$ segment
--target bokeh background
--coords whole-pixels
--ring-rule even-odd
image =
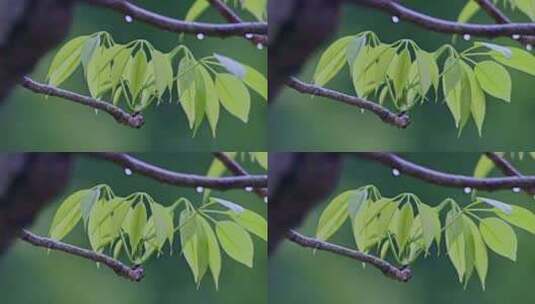
[[[428,102],[424,105],[413,108],[410,113],[412,123],[405,131],[385,124],[369,112],[362,114],[358,108],[316,97],[301,94],[287,88],[275,106],[270,111],[269,119],[270,131],[270,148],[279,151],[342,151],[366,151],[373,150],[386,151],[453,151],[457,152],[490,150],[513,151],[532,149],[535,145],[532,134],[533,118],[535,114],[534,87],[535,80],[532,76],[510,69],[513,81],[512,102],[509,104],[487,96],[487,114],[482,137],[479,137],[473,121],[469,122],[459,138],[452,117],[444,103]],[[405,38],[413,39],[422,49],[433,51],[442,45],[451,42],[451,35],[429,32],[402,20],[397,24],[392,23],[391,16],[381,12],[357,6],[345,5],[338,31],[332,39],[317,51],[299,76],[304,80],[310,82],[316,65],[322,52],[335,40],[347,35],[352,35],[368,30],[374,31],[383,42],[391,42]],[[408,6],[430,15],[455,21],[466,0],[440,1],[413,0],[403,2]],[[333,81],[327,83],[327,87],[354,94],[353,86],[346,66]],[[506,9],[506,13],[514,20],[528,22],[527,17]],[[494,23],[481,11],[471,22]],[[501,44],[519,46],[511,39],[501,38],[494,41]],[[464,49],[472,43],[461,39],[454,45],[459,49]]]
[[[252,103],[249,123],[245,124],[222,109],[217,137],[213,139],[206,120],[194,139],[188,126],[186,116],[178,103],[163,104],[158,107],[152,106],[144,111],[145,125],[138,130],[117,124],[111,117],[104,113],[95,114],[93,109],[54,97],[45,100],[44,96],[35,94],[19,87],[4,104],[0,110],[0,135],[3,139],[0,145],[0,149],[16,151],[84,151],[88,150],[135,151],[214,151],[218,150],[265,151],[267,143],[266,127],[267,123],[267,106],[265,101],[255,93],[251,93]],[[78,4],[68,39],[101,31],[109,31],[115,40],[122,43],[136,39],[146,39],[158,49],[167,52],[180,43],[178,34],[165,32],[135,20],[131,23],[126,22],[124,16],[112,10],[95,7],[85,4]],[[265,75],[267,68],[267,51],[258,49],[243,38],[230,38],[224,39],[207,37],[200,42],[194,35],[185,35],[183,41],[199,59],[216,52],[238,60],[255,68]],[[161,1],[139,0],[136,4],[164,15],[183,19],[193,0],[173,1]],[[79,69],[74,77],[60,86],[79,93],[89,94]],[[43,82],[56,49],[43,58],[31,76],[36,80]],[[226,23],[212,8],[204,14],[200,20],[209,22]],[[249,21],[254,19],[246,13],[242,16]]]
[[[267,303],[267,249],[264,241],[253,236],[255,249],[254,268],[251,269],[224,256],[219,291],[215,289],[211,276],[208,272],[197,291],[191,271],[176,247],[172,256],[166,255],[156,258],[151,258],[145,265],[145,277],[140,283],[135,283],[118,276],[106,267],[97,268],[95,263],[81,258],[53,251],[48,254],[46,249],[35,247],[27,243],[19,241],[0,259],[0,293],[2,297],[2,303],[53,303],[57,304],[68,303],[92,304],[97,303],[242,303]],[[123,169],[110,162],[79,156],[68,189],[42,212],[30,231],[47,236],[53,215],[64,198],[75,191],[103,183],[109,184],[117,195],[124,195],[138,191],[146,191],[158,202],[164,205],[171,205],[178,197],[187,197],[194,203],[200,203],[202,196],[191,189],[165,185],[148,178],[136,175],[126,176]],[[204,174],[212,161],[211,153],[158,153],[135,155],[142,159],[175,171]],[[213,194],[239,204],[267,217],[266,204],[254,194],[243,191],[235,190],[226,192],[217,192]],[[81,227],[77,227],[65,240],[85,248],[90,248],[86,234]],[[242,163],[251,173],[262,174],[262,169],[245,159]]]
[[[425,259],[420,258],[412,265],[413,277],[408,283],[401,283],[387,278],[378,270],[370,266],[363,268],[361,264],[353,260],[326,252],[317,251],[315,255],[311,249],[306,249],[287,241],[283,243],[274,256],[270,258],[269,289],[270,303],[306,303],[310,304],[337,303],[397,304],[502,303],[533,303],[535,299],[533,292],[533,284],[535,277],[535,236],[515,228],[518,239],[518,256],[516,264],[493,253],[489,254],[489,270],[485,292],[481,289],[479,278],[474,275],[466,289],[458,282],[456,273],[446,254],[444,244],[439,257],[434,254]],[[347,159],[338,188],[327,200],[307,216],[306,220],[298,230],[309,237],[315,235],[318,220],[328,201],[344,191],[370,184],[376,185],[384,196],[391,197],[403,192],[412,192],[418,195],[422,201],[433,206],[438,204],[444,199],[450,197],[462,205],[469,203],[470,195],[464,194],[463,189],[445,188],[433,185],[405,176],[394,177],[390,169],[374,162],[356,158]],[[414,153],[404,155],[408,159],[436,169],[448,172],[471,175],[480,154],[472,153]],[[508,191],[499,191],[493,193],[479,192],[477,194],[534,210],[534,199],[525,194]],[[345,223],[330,241],[355,248],[349,223]],[[523,160],[515,160],[514,164],[526,174],[535,174],[535,161],[527,157]],[[492,176],[499,176],[500,172],[494,170]]]

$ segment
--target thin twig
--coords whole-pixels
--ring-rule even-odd
[[[480,36],[492,38],[503,36],[511,36],[516,34],[521,35],[535,35],[535,23],[522,23],[496,24],[478,24],[462,23],[435,18],[410,9],[406,7],[394,0],[345,0],[346,2],[369,7],[384,11],[403,20],[413,23],[423,28],[436,32],[455,34],[469,34],[473,36]]]
[[[449,187],[463,188],[468,187],[481,190],[494,191],[502,189],[511,189],[515,187],[524,188],[530,188],[535,187],[535,176],[522,176],[487,178],[476,178],[468,176],[446,173],[428,168],[408,161],[393,153],[375,152],[363,152],[354,154],[360,157],[376,161],[391,168],[398,170],[400,174],[406,174],[424,181],[442,186]]]
[[[295,231],[291,230],[287,233],[287,238],[293,242],[302,246],[319,250],[323,250],[354,259],[358,261],[372,265],[383,272],[388,277],[402,282],[406,282],[410,280],[412,276],[412,272],[409,267],[399,268],[382,259],[359,251],[316,239],[304,236]]]
[[[134,128],[140,128],[144,123],[144,117],[140,114],[130,114],[120,108],[113,105],[113,104],[95,99],[49,85],[42,84],[35,81],[28,77],[24,77],[20,83],[23,87],[36,93],[41,94],[58,97],[81,104],[85,105],[92,108],[104,111],[113,117],[118,123]]]
[[[213,7],[217,9],[220,14],[230,23],[243,23],[243,20],[224,2],[220,0],[208,0]],[[263,35],[255,34],[251,39],[254,43],[267,44],[268,40],[267,35]]]
[[[115,10],[125,15],[131,16],[133,19],[141,21],[161,29],[177,33],[190,33],[194,34],[201,33],[208,36],[217,36],[221,37],[238,36],[243,36],[249,33],[254,34],[267,34],[267,24],[264,22],[244,22],[232,24],[216,24],[197,22],[191,22],[179,20],[164,16],[142,8],[125,0],[86,0],[87,3]]]
[[[328,98],[329,100],[341,102],[364,109],[371,111],[379,117],[383,121],[400,128],[406,128],[410,123],[410,117],[405,113],[394,113],[378,104],[370,101],[365,100],[355,96],[348,95],[343,93],[318,86],[306,83],[294,77],[291,77],[286,84],[290,87],[301,93],[303,93]]]
[[[241,168],[240,164],[231,158],[226,154],[223,152],[215,152],[214,155],[224,166],[236,176],[249,176],[248,172],[242,167]],[[262,198],[268,197],[267,196],[267,190],[264,188],[255,188],[254,191]]]
[[[156,166],[138,159],[125,153],[119,153],[104,152],[90,154],[102,159],[108,160],[132,171],[151,178],[161,182],[177,186],[188,187],[200,187],[223,190],[237,189],[246,187],[261,188],[267,187],[267,175],[257,175],[230,177],[221,177],[217,178],[191,174],[181,173],[176,172]]]
[[[496,6],[492,2],[488,0],[475,0],[484,11],[499,24],[509,24],[513,22]],[[521,36],[519,40],[525,45],[532,44],[535,42],[535,36]]]
[[[494,152],[488,152],[484,154],[507,176],[512,176],[523,177],[524,175],[509,162],[505,158]],[[529,194],[535,194],[535,189],[533,188],[528,188],[526,189],[522,189],[525,191]]]
[[[117,260],[106,255],[72,245],[48,238],[36,235],[27,230],[23,229],[20,234],[21,239],[35,246],[61,251],[73,255],[88,259],[95,262],[104,264],[111,269],[118,275],[136,282],[139,282],[144,276],[144,269],[140,266],[129,267]]]

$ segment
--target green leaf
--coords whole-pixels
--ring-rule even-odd
[[[196,0],[191,6],[188,11],[185,18],[185,21],[193,21],[197,19],[204,12],[209,8],[209,2],[206,0]]]
[[[259,72],[250,66],[244,65],[245,69],[245,75],[243,79],[244,83],[261,96],[262,96],[264,100],[267,100],[267,81],[265,77]]]
[[[129,238],[130,245],[133,253],[135,253],[141,240],[143,235],[143,231],[147,222],[147,213],[145,205],[143,203],[139,203],[135,205],[135,207],[130,209],[127,215],[123,224],[123,228],[127,234]]]
[[[253,266],[254,249],[252,240],[249,234],[239,225],[231,221],[221,221],[216,223],[216,233],[222,248],[233,259],[249,267]]]
[[[172,213],[166,208],[159,204],[155,203],[151,203],[152,218],[154,222],[156,237],[158,244],[163,244],[165,240],[168,240],[171,245],[174,237],[174,226]]]
[[[365,47],[366,43],[366,37],[367,36],[364,35],[360,36],[354,36],[352,40],[349,44],[346,50],[346,58],[348,63],[351,68],[358,57],[362,49]]]
[[[512,206],[503,202],[492,199],[481,197],[477,197],[478,200],[491,206],[501,210],[503,212],[507,214],[511,214],[512,212]]]
[[[177,86],[179,94],[180,103],[187,117],[189,124],[190,128],[194,127],[196,119],[196,106],[195,102],[196,92],[196,84],[195,86],[196,73],[195,73],[197,62],[193,60],[188,57],[185,57],[180,60],[178,69]]]
[[[203,229],[201,217],[196,215],[194,212],[186,209],[181,212],[179,222],[182,251],[186,260],[192,271],[194,277],[194,281],[199,284],[208,267],[209,261],[208,236]]]
[[[347,36],[339,39],[329,46],[325,52],[323,53],[317,66],[313,78],[315,84],[321,86],[325,85],[328,82],[341,70],[344,65],[346,57],[346,50],[349,45],[349,43],[353,40],[354,36]]]
[[[471,0],[469,0],[463,8],[460,13],[458,17],[457,21],[461,23],[465,23],[469,21],[479,10],[480,8],[479,4],[475,1]]]
[[[439,70],[436,62],[433,55],[429,53],[419,49],[416,53],[416,58],[420,80],[420,94],[424,97],[433,83],[438,88],[439,74]]]
[[[394,90],[398,99],[403,95],[403,91],[409,79],[409,74],[411,67],[411,59],[409,51],[405,48],[400,53],[395,55],[390,65],[387,73],[389,77],[393,82],[394,86]]]
[[[529,52],[519,48],[509,47],[511,54],[509,57],[503,55],[502,53],[496,52],[491,53],[492,58],[498,62],[502,64],[518,70],[529,74],[535,76],[535,57]]]
[[[249,0],[245,1],[242,1],[243,8],[250,12],[252,14],[259,20],[265,20],[267,13],[266,15],[267,0]]]
[[[81,204],[81,212],[84,223],[84,226],[87,227],[88,222],[92,209],[93,206],[97,201],[100,195],[100,189],[98,188],[94,188],[88,191],[92,192],[91,193],[83,198],[80,204]]]
[[[164,93],[167,89],[171,90],[173,85],[174,80],[172,64],[171,60],[169,56],[158,51],[153,51],[152,54],[152,61],[151,61],[154,72],[155,79],[155,83],[159,98],[161,98]]]
[[[248,119],[250,108],[250,96],[248,91],[242,81],[230,74],[222,73],[224,74],[216,74],[215,87],[224,108],[230,113],[246,123]]]
[[[85,72],[86,70],[87,72],[87,68],[92,58],[94,53],[98,48],[100,44],[100,37],[99,35],[95,35],[85,41],[81,54],[81,61]]]
[[[100,200],[94,204],[93,209],[90,216],[88,226],[88,233],[90,244],[92,248],[95,252],[102,252],[104,247],[113,241],[111,219],[110,215],[112,211],[111,209],[112,205],[107,202],[103,200]]]
[[[212,228],[206,220],[202,217],[197,217],[198,221],[202,227],[205,234],[208,248],[208,263],[214,282],[216,289],[218,289],[219,283],[219,278],[221,270],[221,254],[219,244],[215,233]]]
[[[484,243],[478,228],[476,224],[471,220],[467,220],[466,221],[467,217],[463,219],[465,219],[465,223],[469,228],[471,232],[472,236],[474,252],[474,266],[479,276],[483,289],[485,289],[485,283],[488,270],[488,258],[487,249]]]
[[[92,190],[82,190],[76,192],[68,197],[64,200],[54,216],[50,230],[50,236],[52,239],[59,240],[63,239],[77,224],[82,218],[81,211],[81,203],[87,198],[92,196]]]
[[[396,213],[392,221],[392,228],[397,240],[401,252],[404,249],[410,236],[411,228],[414,219],[414,215],[412,206],[408,203],[405,203]]]
[[[461,97],[462,91],[462,83],[461,79],[465,76],[461,67],[459,59],[454,59],[451,57],[446,60],[444,68],[443,77],[443,92],[446,99],[446,103],[455,121],[455,125],[459,128],[461,127],[462,113],[462,101]]]
[[[495,44],[491,43],[483,42],[477,42],[473,45],[485,47],[497,53],[506,58],[511,58],[512,56],[512,52],[510,48]],[[491,55],[493,54],[492,52]]]
[[[511,212],[507,213],[499,209],[495,209],[494,212],[501,218],[513,225],[523,229],[535,235],[535,214],[529,210],[518,206],[511,206]]]
[[[464,224],[461,215],[458,211],[451,209],[447,214],[445,226],[446,228],[445,234],[446,240],[446,246],[449,257],[457,272],[460,283],[462,281],[466,270],[465,251]]]
[[[201,75],[204,83],[203,83],[205,102],[206,109],[205,110],[208,121],[211,128],[213,137],[217,136],[216,135],[217,125],[219,120],[220,106],[214,83],[207,70],[203,66],[199,66],[199,72]]]
[[[268,153],[266,152],[252,152],[252,155],[254,155],[254,158],[259,165],[265,170],[268,170]]]
[[[348,217],[348,205],[351,200],[358,194],[358,191],[352,190],[351,191],[347,191],[339,195],[332,200],[327,207],[322,213],[320,217],[316,233],[316,237],[321,240],[326,240],[330,238],[341,226],[345,222]]]
[[[107,203],[112,206],[111,219],[111,226],[110,233],[114,238],[120,236],[121,228],[128,213],[130,209],[130,203],[123,198],[119,197],[115,197]]]
[[[471,90],[470,99],[471,112],[477,127],[480,137],[481,135],[486,113],[486,100],[485,95],[479,83],[476,78],[475,74],[471,68],[467,64],[463,64],[464,71],[469,83],[470,89]]]
[[[111,72],[110,59],[108,56],[110,55],[108,51],[101,46],[94,51],[92,59],[90,63],[87,68],[86,77],[87,84],[92,97],[95,98],[100,98],[107,89],[105,85],[109,80],[110,82]]]
[[[143,88],[145,81],[147,72],[149,67],[145,53],[141,48],[134,56],[130,58],[126,68],[126,79],[128,83],[132,96],[132,100],[136,101]]]
[[[535,3],[531,0],[515,0],[514,3],[517,8],[525,14],[532,20],[530,21],[535,21]]]
[[[473,176],[477,178],[480,178],[487,177],[495,166],[493,161],[489,159],[486,155],[482,155],[478,161],[474,170]]]
[[[510,103],[512,86],[511,82],[511,78],[507,70],[502,66],[493,61],[484,61],[476,64],[475,69],[475,73],[478,80],[483,90],[489,94],[493,96],[501,99]]]
[[[58,86],[66,80],[77,68],[81,61],[81,53],[86,41],[88,40],[90,36],[81,36],[76,38],[75,38],[68,42],[58,51],[53,60],[49,69],[47,77],[49,85]]]
[[[243,212],[229,211],[228,214],[234,221],[247,230],[252,233],[264,240],[267,241],[267,222],[263,217],[256,213],[250,210],[244,209]]]
[[[362,205],[368,198],[368,194],[367,190],[364,189],[354,192],[353,191],[348,199],[348,213],[352,220],[353,219],[357,216],[357,215]]]
[[[426,250],[430,247],[433,241],[436,240],[437,245],[440,244],[441,234],[441,225],[438,213],[436,209],[424,204],[418,204],[419,217],[421,221],[422,231],[424,238]]]
[[[489,248],[498,254],[508,258],[514,261],[516,260],[517,244],[517,240],[516,235],[513,230],[508,224],[497,218],[486,218],[481,221],[479,226],[483,239]]]

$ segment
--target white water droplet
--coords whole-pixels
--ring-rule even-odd
[[[246,188],[245,186],[245,191],[250,192],[251,192],[253,191],[253,187],[247,186]]]
[[[395,23],[399,23],[400,20],[398,16],[392,16],[392,22]]]
[[[365,110],[361,108],[360,110],[361,114],[364,114],[365,112]]]
[[[262,43],[258,43],[257,45],[257,49],[259,50],[263,50],[264,46]]]
[[[202,193],[204,190],[205,189],[201,186],[197,186],[195,190],[196,190],[197,193]]]
[[[267,203],[268,203],[268,197],[264,197],[264,202]]]
[[[205,37],[206,36],[202,33],[198,33],[196,36],[198,40],[203,40]]]
[[[245,35],[246,39],[251,39],[255,36],[251,33],[246,33]]]
[[[469,41],[471,39],[471,35],[469,34],[464,34],[463,37],[464,40]]]
[[[531,51],[532,51],[533,47],[531,44],[527,44],[526,46],[526,50]]]
[[[469,187],[465,187],[464,189],[464,193],[466,194],[470,194],[472,191],[473,190]]]
[[[98,109],[93,110],[95,111],[95,115],[98,115],[99,111]]]
[[[512,37],[514,40],[519,40],[521,36],[518,34],[513,34]]]
[[[133,18],[129,15],[127,15],[125,16],[125,20],[128,24],[129,23],[133,22]]]
[[[400,176],[400,171],[396,168],[395,167],[392,171],[392,174],[395,176]]]
[[[133,175],[132,174],[132,170],[129,168],[125,168],[124,171],[127,176]]]
[[[516,193],[519,193],[521,190],[521,188],[519,187],[513,187],[512,191]]]

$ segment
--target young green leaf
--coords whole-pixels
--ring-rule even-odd
[[[316,233],[316,237],[321,240],[327,240],[338,230],[348,217],[348,205],[351,200],[357,195],[358,191],[351,190],[353,191],[347,191],[339,195],[332,200],[327,207],[322,213],[320,217]]]
[[[172,63],[170,58],[168,54],[164,54],[158,51],[152,51],[152,59],[151,61],[154,72],[155,80],[155,85],[158,93],[158,97],[161,98],[164,93],[167,89],[171,90],[174,81]]]
[[[87,227],[88,222],[93,206],[97,201],[100,195],[100,191],[99,188],[94,188],[90,190],[91,193],[83,198],[81,201],[81,212],[84,223],[84,226]]]
[[[171,245],[173,239],[174,233],[174,227],[173,218],[171,212],[166,208],[159,204],[155,203],[151,203],[150,205],[152,213],[152,217],[154,224],[155,231],[157,243],[163,245],[164,241],[168,239]],[[157,249],[161,249],[161,246]]]
[[[49,85],[58,86],[66,80],[77,68],[81,61],[81,53],[86,41],[88,40],[90,36],[81,36],[71,40],[64,45],[57,53],[54,58],[49,69],[47,77]]]
[[[100,35],[95,35],[85,41],[81,54],[81,60],[84,71],[87,71],[87,68],[92,58],[94,53],[98,48],[100,44]]]
[[[246,71],[245,66],[235,60],[225,56],[214,53],[214,56],[225,69],[230,73],[238,78],[243,80],[246,74]]]
[[[486,245],[484,243],[478,228],[476,224],[471,220],[467,217],[464,217],[465,223],[469,228],[471,232],[472,236],[474,252],[474,266],[479,276],[483,289],[485,289],[485,283],[488,270],[488,257]]]
[[[209,124],[211,128],[213,137],[217,136],[216,135],[217,125],[219,120],[220,106],[214,83],[207,70],[203,66],[199,66],[199,73],[201,74],[203,81],[203,87],[205,91],[204,98],[205,96],[205,110],[207,119]]]
[[[245,75],[243,79],[244,83],[261,96],[262,96],[264,100],[267,100],[267,81],[265,77],[259,72],[250,66],[244,65],[245,69]]]
[[[396,213],[397,214],[392,222],[393,226],[393,230],[392,230],[396,237],[400,250],[401,252],[404,249],[410,236],[410,232],[414,219],[414,214],[413,209],[411,205],[407,203],[402,206]]]
[[[216,233],[222,248],[233,259],[249,267],[253,267],[253,260],[254,252],[253,243],[249,233],[239,225],[231,221],[221,221],[216,224]]]
[[[519,48],[510,47],[511,54],[512,55],[508,57],[503,55],[502,53],[496,52],[491,53],[492,58],[498,62],[502,64],[518,70],[529,74],[535,76],[535,56],[529,52]]]
[[[424,237],[426,250],[428,250],[434,240],[436,240],[436,244],[440,244],[441,234],[441,225],[438,213],[436,209],[424,204],[418,204],[419,217],[421,221],[422,231]]]
[[[323,53],[317,66],[313,78],[315,84],[321,86],[325,85],[328,82],[341,70],[344,65],[346,57],[346,51],[349,43],[353,40],[354,36],[347,36],[339,39],[329,46],[325,52]]]
[[[132,96],[132,100],[136,101],[143,88],[146,77],[149,67],[147,59],[144,51],[140,48],[134,56],[130,58],[126,68],[126,79],[128,83]]]
[[[479,83],[476,78],[475,74],[471,68],[465,63],[463,65],[464,71],[469,83],[470,89],[470,100],[471,112],[477,127],[480,137],[481,135],[486,113],[486,100],[485,95]]]
[[[143,235],[143,231],[147,222],[147,213],[145,205],[143,203],[139,203],[135,205],[135,207],[130,209],[127,215],[123,224],[123,228],[127,234],[129,238],[131,248],[134,253],[136,252]]]
[[[366,43],[366,37],[367,36],[363,35],[361,36],[357,36],[353,37],[346,50],[346,58],[349,66],[352,67],[356,59],[359,55],[362,49],[365,47]]]
[[[512,212],[512,206],[508,204],[492,199],[482,197],[478,197],[477,199],[484,203],[496,208],[507,214],[511,214]]]
[[[457,272],[460,283],[462,281],[466,271],[465,250],[464,227],[463,219],[458,211],[451,209],[447,214],[445,226],[446,228],[445,234],[446,240],[446,246],[448,255]]]
[[[439,70],[437,64],[433,55],[429,53],[419,49],[416,53],[416,58],[418,69],[420,81],[420,95],[425,96],[432,84],[436,86],[434,87],[438,87],[439,75]]]
[[[111,234],[112,227],[111,224],[111,219],[110,215],[112,211],[111,208],[112,207],[108,202],[103,200],[100,200],[94,204],[93,209],[90,216],[88,226],[88,233],[90,244],[92,248],[95,252],[102,252],[103,248],[114,240]]]
[[[481,221],[479,226],[483,239],[489,248],[498,254],[508,258],[514,261],[516,260],[517,244],[517,240],[516,235],[513,230],[508,224],[497,218],[486,218]]]
[[[200,238],[199,227],[200,229],[198,217],[195,213],[187,209],[181,212],[179,221],[180,232],[182,251],[187,262],[194,276],[194,280],[198,285],[205,271],[203,258],[201,245],[204,245],[199,242]],[[206,251],[208,251],[208,242],[206,242]],[[205,261],[208,262],[208,257]]]
[[[518,206],[508,206],[512,209],[507,213],[500,209],[495,209],[494,212],[501,218],[513,225],[523,229],[535,235],[535,214],[529,210]]]
[[[256,213],[252,211],[246,209],[242,212],[228,211],[229,216],[237,223],[244,228],[267,242],[267,222],[263,217]]]
[[[475,69],[475,73],[478,80],[483,90],[489,94],[510,103],[512,86],[511,82],[511,78],[507,70],[502,66],[493,61],[483,61],[476,64]]]
[[[202,13],[208,9],[210,5],[208,1],[206,0],[196,0],[191,6],[187,12],[185,19],[185,21],[193,21],[197,19]]]
[[[395,94],[397,99],[398,99],[403,95],[403,91],[409,79],[409,74],[411,67],[411,59],[410,55],[409,50],[405,48],[400,53],[395,55],[388,69],[387,73],[390,79],[393,81]]]
[[[196,106],[195,102],[196,92],[196,82],[195,84],[196,75],[195,70],[197,65],[196,61],[187,57],[185,57],[180,60],[178,70],[177,85],[179,96],[180,103],[187,117],[189,124],[190,128],[193,128],[195,124],[196,114]]]
[[[474,170],[473,176],[478,178],[482,178],[488,176],[494,167],[494,162],[487,157],[486,155],[482,155],[478,161]]]
[[[212,197],[210,200],[223,206],[234,212],[239,213],[241,213],[245,211],[245,209],[241,206],[235,203],[225,200],[218,198]]]
[[[214,282],[216,289],[218,289],[219,283],[219,278],[221,271],[221,254],[219,244],[215,233],[209,223],[202,217],[198,217],[197,219],[203,230],[206,237],[207,244],[208,250],[208,263]]]
[[[250,108],[250,96],[248,91],[242,81],[230,74],[222,73],[224,74],[216,74],[215,87],[224,108],[230,113],[246,123],[248,119]]]
[[[461,127],[462,115],[462,87],[463,83],[461,80],[465,77],[459,60],[451,57],[446,60],[444,68],[443,76],[442,80],[443,84],[443,92],[446,99],[446,103],[455,121],[455,125],[459,128]]]
[[[59,240],[63,239],[77,224],[82,218],[81,211],[81,202],[87,198],[92,196],[92,190],[81,190],[76,192],[65,199],[59,208],[54,216],[50,230],[50,236],[52,239]]]

